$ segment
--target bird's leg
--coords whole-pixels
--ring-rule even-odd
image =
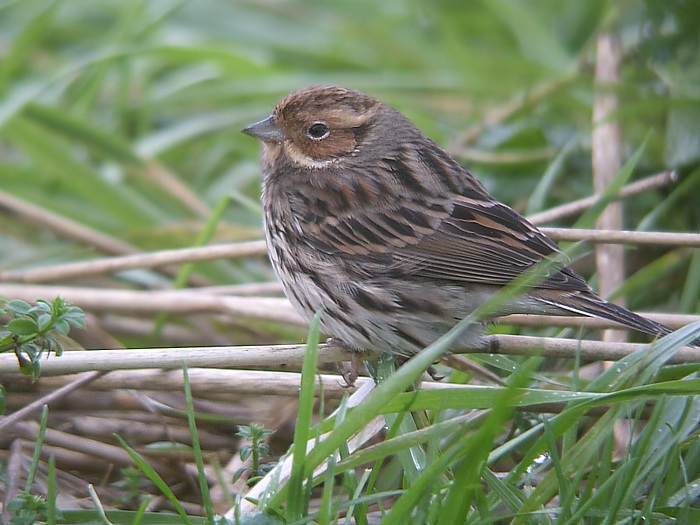
[[[336,338],[330,338],[326,340],[326,345],[339,347],[351,352],[352,356],[350,370],[347,371],[343,361],[335,363],[337,368],[345,383],[340,385],[346,388],[354,387],[359,374],[360,367],[362,366],[362,359],[358,350],[345,343],[341,340]]]

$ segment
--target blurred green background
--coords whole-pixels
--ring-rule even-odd
[[[622,44],[621,81],[600,89],[618,96],[624,163],[640,151],[630,181],[668,170],[678,170],[679,181],[625,201],[626,229],[700,232],[700,3],[696,0],[603,1],[511,0],[347,0],[0,0],[0,273],[131,252],[193,246],[224,197],[230,199],[209,243],[262,239],[258,142],[240,133],[241,127],[268,115],[279,97],[312,84],[336,84],[363,90],[398,108],[474,173],[497,198],[527,214],[593,194],[591,146],[596,40],[605,32],[618,36]],[[564,514],[573,512],[575,487],[591,472],[582,509],[592,501],[602,509],[686,505],[698,499],[688,480],[698,480],[697,403],[686,409],[684,398],[662,399],[662,389],[648,394],[658,401],[642,449],[613,457],[612,425],[625,406],[590,425],[574,412],[562,448],[566,471],[556,501]],[[79,340],[85,347],[239,344],[304,340],[305,329],[212,314],[169,316],[167,328],[187,328],[155,343],[151,337],[157,315],[109,316],[102,311],[87,320],[96,337]],[[642,246],[626,249],[629,278],[621,290],[632,309],[681,313],[700,313],[700,249]],[[263,394],[236,400],[234,387],[197,408],[219,414],[222,424],[207,450],[235,452],[234,425],[267,419],[286,449],[297,398],[275,402]],[[52,426],[69,431],[90,412],[99,432],[110,419],[151,423],[162,408],[119,404],[120,391],[79,393],[62,408],[52,406]],[[273,271],[263,256],[194,265],[196,284],[229,285],[274,281]],[[148,290],[174,287],[171,273],[141,270],[54,283],[93,287],[101,301],[114,289]],[[529,444],[522,442],[497,468],[521,472],[506,490],[492,492],[510,503],[537,493],[537,466],[527,465]],[[578,364],[550,359],[545,368],[556,378],[550,383],[537,374],[534,385],[579,388]],[[0,384],[0,406],[6,397],[8,413],[27,405],[29,399],[11,388],[32,389],[37,397],[53,390],[43,382],[21,384],[12,376],[5,398]],[[621,378],[594,388],[617,388],[657,380],[654,367],[636,370],[625,365],[616,369]],[[122,501],[103,486],[117,476],[107,458],[99,463],[110,471],[86,475],[110,504]],[[511,377],[524,359],[482,355],[503,376]],[[503,442],[510,447],[530,424],[529,416],[517,415]],[[160,403],[182,409],[179,384],[164,393],[147,393]],[[390,487],[409,485],[412,479],[388,460]],[[575,267],[596,285],[594,258],[585,256]],[[89,242],[57,230],[67,218],[66,231],[82,225],[94,236]],[[79,490],[62,486],[59,494],[74,491],[82,506],[88,497],[81,481]],[[535,523],[551,522],[524,498]],[[105,434],[76,431],[116,445],[110,429]],[[649,450],[668,433],[680,441]],[[169,486],[194,487],[192,482],[168,478]],[[626,469],[631,465],[642,473],[632,483]],[[636,520],[612,514],[599,522]],[[145,448],[154,440],[149,436],[132,442]],[[199,501],[198,491],[188,489],[187,501]],[[438,479],[431,486],[437,495],[444,487]],[[697,371],[691,365],[670,378]],[[490,484],[498,487],[502,480],[491,473]],[[575,216],[555,225],[573,225]],[[558,442],[540,446],[557,451]],[[53,214],[40,219],[37,210]],[[501,324],[496,330],[518,330]]]
[[[211,210],[224,194],[233,199],[217,229],[213,242],[260,238],[258,143],[238,132],[244,125],[267,115],[281,95],[312,84],[336,84],[364,90],[397,107],[474,172],[496,197],[526,213],[592,194],[590,138],[592,127],[593,74],[596,37],[607,30],[619,35],[623,44],[622,82],[610,89],[619,94],[624,158],[645,147],[632,179],[671,169],[680,169],[680,184],[636,197],[626,208],[626,228],[698,231],[700,220],[700,59],[696,21],[700,19],[700,3],[688,1],[631,2],[540,0],[514,2],[495,0],[467,2],[403,0],[365,1],[195,1],[23,0],[0,2],[0,190],[146,250],[191,245]],[[630,306],[692,311],[697,307],[698,256],[693,265],[687,251],[676,251],[672,264],[651,264],[669,250],[632,249],[630,272],[646,268]],[[7,270],[94,257],[100,251],[33,225],[7,211],[0,214],[0,268]],[[227,284],[274,279],[266,263],[257,260],[199,265],[197,271],[214,283]],[[121,283],[141,287],[163,284],[152,273],[121,275]],[[681,300],[689,272],[693,275],[691,291]]]

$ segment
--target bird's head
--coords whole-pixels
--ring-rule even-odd
[[[243,132],[264,142],[266,149],[278,150],[296,164],[312,168],[320,168],[357,154],[383,104],[371,97],[360,92],[343,88],[330,86],[317,86],[298,91],[286,97],[279,102],[270,116],[243,129]]]

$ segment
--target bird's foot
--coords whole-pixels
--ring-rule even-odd
[[[446,376],[439,374],[436,368],[432,366],[430,366],[427,370],[427,372],[434,381],[442,381]]]
[[[334,346],[342,348],[352,352],[352,356],[350,364],[350,369],[348,370],[343,361],[335,363],[339,373],[343,379],[343,383],[339,383],[345,388],[350,388],[355,386],[356,381],[359,376],[359,372],[362,365],[362,360],[358,351],[337,338],[330,338],[325,342],[330,346]]]

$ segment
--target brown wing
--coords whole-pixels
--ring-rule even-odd
[[[429,235],[425,235],[416,243],[397,250],[394,255],[395,262],[406,268],[415,265],[413,275],[427,278],[502,286],[507,284],[527,269],[542,260],[561,253],[557,245],[520,215],[509,207],[493,199],[475,199],[458,195],[454,200],[452,213]],[[549,277],[537,286],[543,288],[577,291],[590,291],[589,287],[583,279],[568,269],[560,266],[551,270]]]
[[[473,176],[436,145],[422,137],[417,143],[363,171],[343,171],[325,178],[314,194],[293,192],[291,199],[305,213],[304,240],[317,250],[351,263],[348,267],[364,269],[366,276],[387,274],[406,279],[435,279],[458,284],[475,283],[487,285],[504,286],[537,262],[560,253],[558,246],[515,211],[492,198]],[[551,274],[539,287],[575,291],[591,291],[586,282],[568,269],[561,267],[552,269]]]
[[[557,245],[511,208],[495,200],[455,196],[448,204],[435,202],[427,204],[408,199],[381,210],[373,210],[341,217],[327,217],[308,227],[306,240],[316,249],[351,261],[355,265],[365,269],[367,275],[390,274],[399,278],[433,279],[458,284],[476,283],[487,285],[504,286],[530,267],[543,259],[560,253]],[[591,290],[584,280],[567,268],[554,268],[546,280],[539,284],[540,288],[582,291]]]

